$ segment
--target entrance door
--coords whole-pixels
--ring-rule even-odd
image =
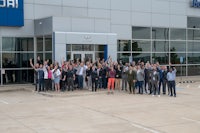
[[[83,51],[85,52],[81,51],[79,52],[75,51],[77,52],[72,52],[72,57],[71,55],[73,61],[74,60],[78,61],[77,60],[79,61],[83,61],[87,62],[88,61],[92,61],[93,62],[95,58],[94,53],[95,52],[87,51],[89,52]]]

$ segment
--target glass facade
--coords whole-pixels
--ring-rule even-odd
[[[181,66],[182,68],[182,74],[185,76],[191,76],[200,75],[200,22],[200,18],[188,17],[188,22],[187,20],[188,27],[184,29],[178,28],[155,27],[146,27],[132,26],[132,39],[128,40],[118,40],[118,60],[122,60],[128,63],[130,58],[137,62],[137,61],[141,60],[145,62],[149,61],[153,63],[158,62],[162,65],[167,65],[170,63],[174,64],[178,70],[177,75],[181,75]],[[182,65],[180,62],[180,56],[184,59]]]
[[[2,37],[2,45],[0,48],[0,66],[2,75],[0,76],[0,80],[2,83],[0,82],[0,84],[25,83],[33,83],[34,81],[34,72],[29,63],[29,59],[35,57],[40,56],[41,60],[50,59],[51,62],[52,58],[52,37],[50,36],[43,36],[45,37],[40,37],[36,38],[36,46],[34,46],[34,38],[32,37],[6,37]]]

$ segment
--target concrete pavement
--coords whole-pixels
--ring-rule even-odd
[[[117,92],[113,95],[108,95],[103,91],[96,93],[83,91],[60,93],[48,93],[52,96],[38,94],[32,91],[18,91],[8,92],[4,91],[0,92],[0,132],[3,133],[200,133],[200,83],[193,83],[191,84],[177,84],[177,98],[167,96],[155,97],[147,95],[134,95],[123,92]],[[27,88],[24,90],[34,90],[33,86],[19,87],[20,88]]]

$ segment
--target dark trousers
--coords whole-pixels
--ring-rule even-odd
[[[163,79],[159,81],[159,85],[158,92],[159,96],[160,94],[161,84],[162,86],[162,90],[163,94],[166,94],[166,82],[167,84],[166,80]]]
[[[175,81],[169,81],[169,86],[171,93],[170,97],[171,96],[174,96],[172,95],[176,96],[176,92]]]
[[[99,80],[93,79],[92,80],[92,91],[97,91],[98,81]]]
[[[150,90],[150,81],[147,79],[145,79],[144,87],[145,89],[146,94],[147,92],[147,84],[148,86],[148,90]]]
[[[42,78],[43,79],[38,79],[39,90],[37,91],[44,91],[44,79]]]
[[[98,82],[99,86],[99,88],[102,88],[103,86],[103,81],[102,77],[100,77]]]
[[[83,89],[83,76],[82,75],[78,75],[78,87],[79,89]]]
[[[36,79],[35,90],[36,91],[38,91],[38,79]]]
[[[143,94],[143,81],[138,81],[139,91],[140,94]]]
[[[135,83],[131,80],[132,81],[128,81],[129,87],[130,94],[131,93],[135,94]]]
[[[152,90],[153,90],[152,92],[155,96],[156,94],[156,93],[158,90],[158,83],[154,81],[153,83],[152,81]]]
[[[102,79],[103,84],[103,88],[106,89],[107,87],[107,80],[106,76],[103,76]]]
[[[73,78],[69,78],[67,79],[68,91],[71,90],[73,91],[74,89],[74,82]]]
[[[46,79],[45,81],[45,85],[46,91],[51,90],[52,90],[52,80],[50,79]]]

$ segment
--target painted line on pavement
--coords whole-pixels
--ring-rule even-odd
[[[0,102],[6,104],[10,104],[4,100],[0,99]]]
[[[200,124],[200,121],[188,118],[184,117],[182,117],[182,119],[193,122],[198,123]]]
[[[152,133],[161,133],[157,131],[143,126],[142,125],[134,124],[132,123],[131,125],[138,128],[148,131]]]

